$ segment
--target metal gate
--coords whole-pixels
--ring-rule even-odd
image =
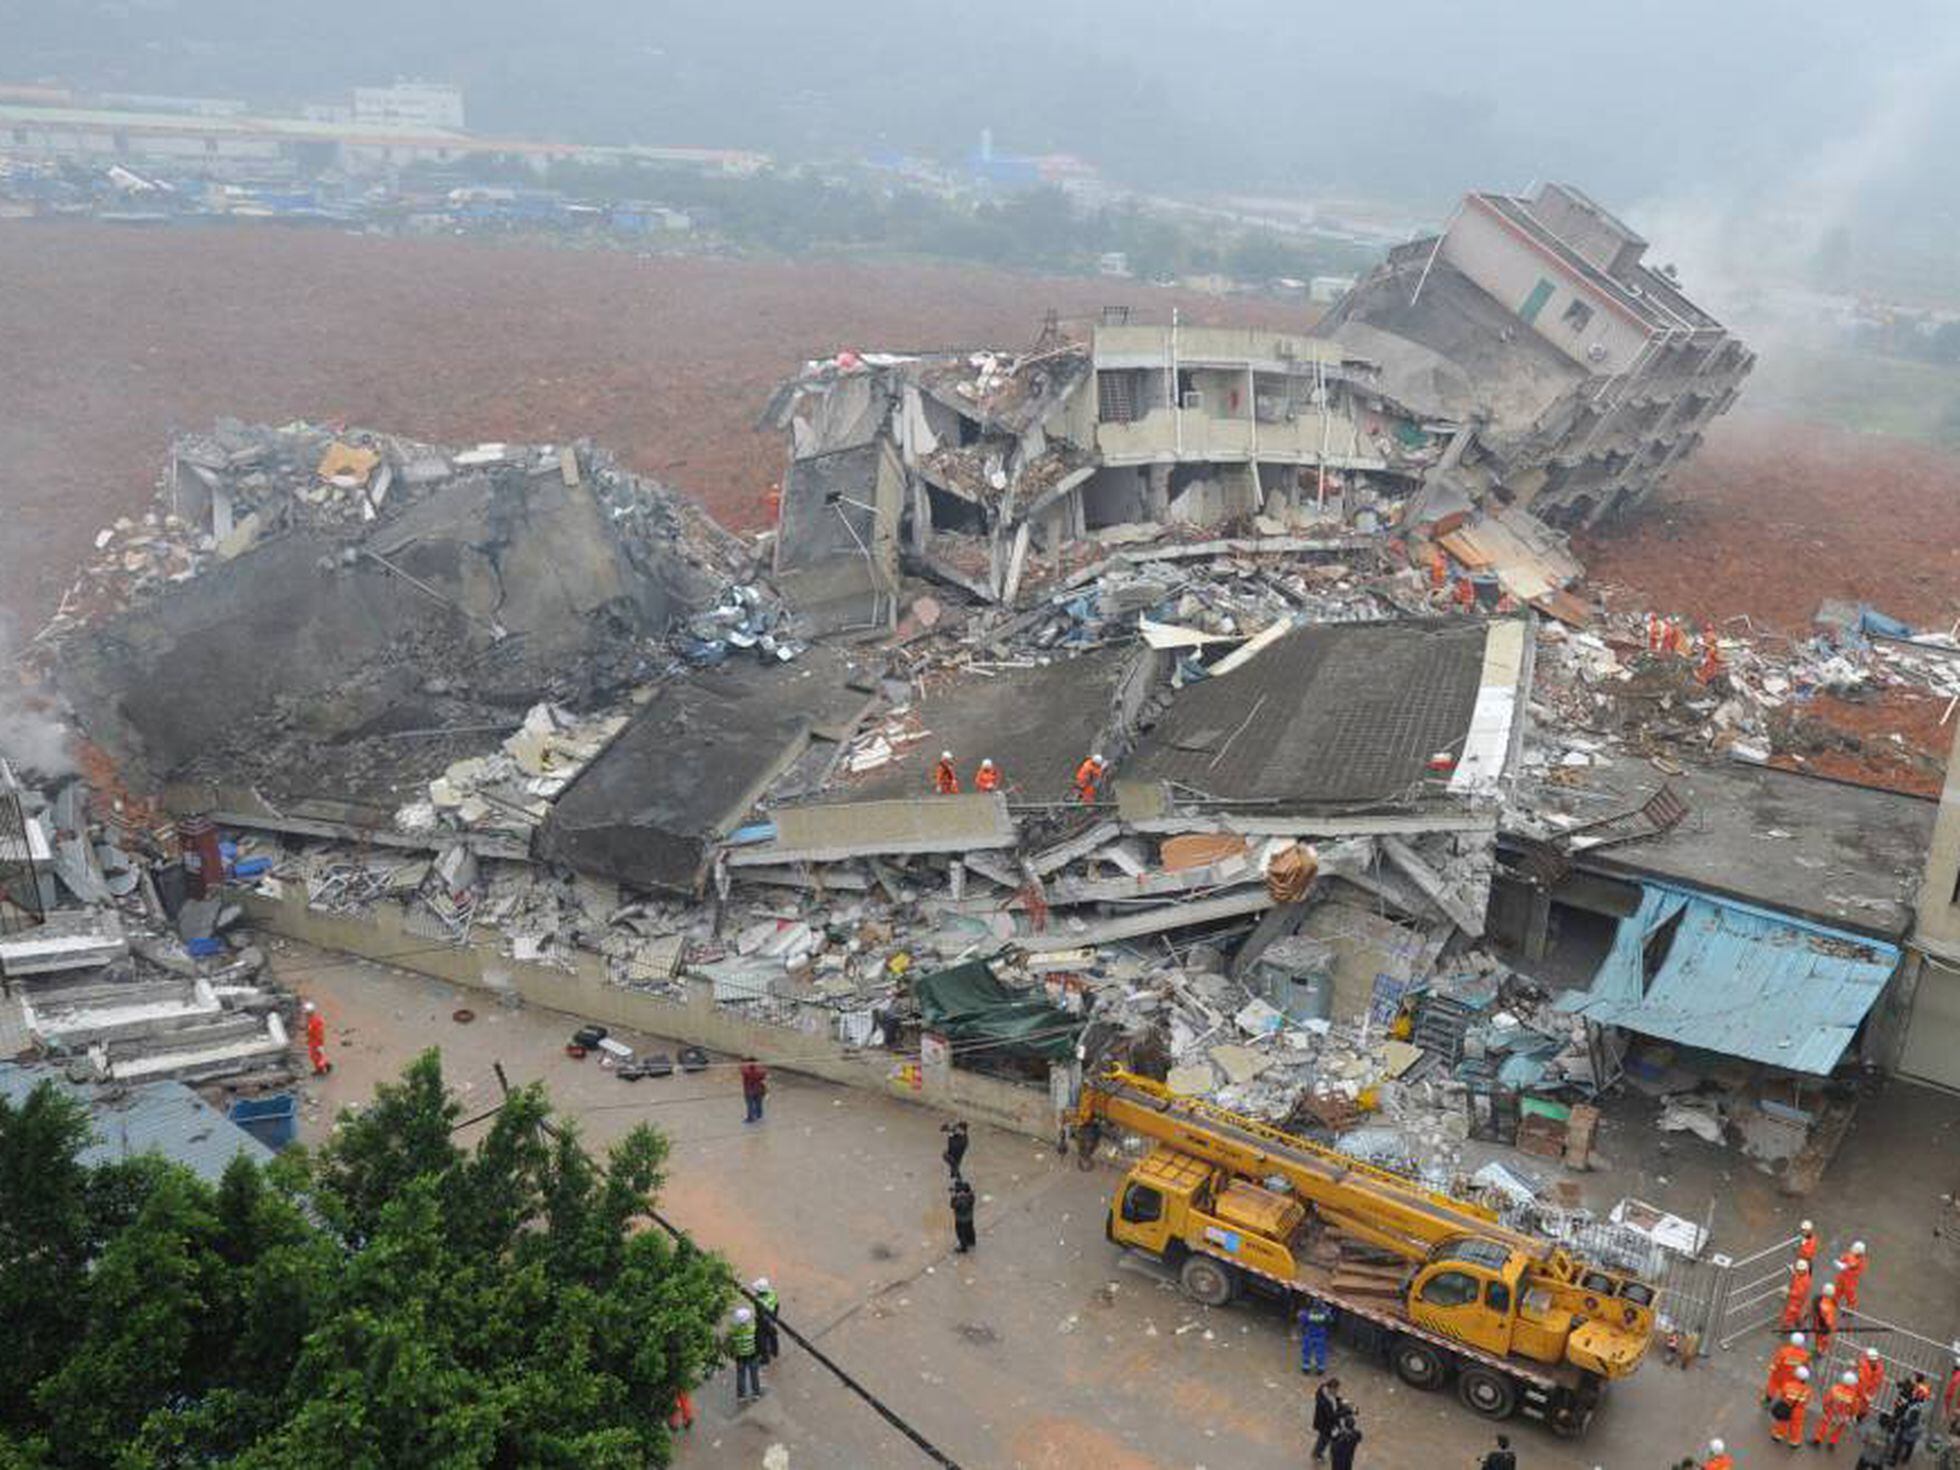
[[[1777,1324],[1790,1282],[1789,1262],[1802,1237],[1792,1236],[1736,1260],[1718,1254],[1712,1258],[1718,1270],[1716,1341],[1725,1350],[1748,1333]]]

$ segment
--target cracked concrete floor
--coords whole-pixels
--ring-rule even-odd
[[[937,1112],[777,1071],[764,1125],[745,1128],[733,1066],[630,1084],[561,1050],[572,1022],[548,1011],[506,1009],[482,994],[274,941],[275,966],[285,981],[320,1003],[329,1020],[336,1072],[312,1086],[302,1135],[317,1139],[336,1108],[361,1101],[425,1046],[438,1045],[466,1111],[481,1111],[498,1096],[491,1065],[500,1061],[514,1083],[539,1078],[596,1145],[644,1119],[663,1128],[674,1144],[664,1211],[748,1277],[767,1273],[782,1291],[785,1317],[968,1470],[1172,1470],[1257,1470],[1306,1464],[1306,1412],[1312,1381],[1299,1376],[1279,1311],[1257,1304],[1210,1312],[1186,1302],[1152,1266],[1115,1251],[1101,1234],[1111,1171],[1083,1172],[1032,1139],[978,1128],[966,1166],[982,1195],[977,1252],[953,1256]],[[1653,1362],[1612,1394],[1585,1442],[1569,1445],[1526,1423],[1510,1427],[1527,1470],[1667,1467],[1721,1433],[1747,1464],[1765,1463],[1773,1450],[1755,1404],[1761,1346],[1747,1343],[1683,1373]],[[726,1371],[696,1396],[701,1418],[677,1460],[686,1469],[843,1470],[930,1462],[792,1344],[759,1403],[737,1413]],[[1495,1431],[1445,1396],[1414,1393],[1379,1367],[1336,1349],[1334,1367],[1363,1414],[1360,1466],[1474,1465]],[[1883,1242],[1869,1199],[1898,1181],[1877,1138],[1859,1150],[1843,1185],[1866,1204],[1860,1228]],[[1670,1142],[1662,1159],[1683,1206],[1735,1159]],[[1624,1151],[1659,1145],[1653,1137],[1621,1140]],[[477,1012],[469,1025],[449,1019],[459,1005]],[[1883,1290],[1886,1273],[1876,1265],[1866,1286]],[[1830,1199],[1806,1206],[1829,1222]],[[1898,1229],[1898,1250],[1917,1232]]]

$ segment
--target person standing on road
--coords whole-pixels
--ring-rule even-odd
[[[1890,1460],[1892,1440],[1888,1415],[1882,1413],[1871,1417],[1862,1423],[1858,1445],[1859,1453],[1854,1470],[1884,1470]]]
[[[746,1305],[735,1309],[727,1346],[736,1368],[737,1407],[763,1395],[760,1375],[760,1358],[754,1312]]]
[[[976,1199],[972,1186],[962,1178],[954,1183],[951,1193],[951,1205],[957,1241],[956,1250],[960,1253],[970,1252],[976,1245],[974,1218]]]
[[[1323,1459],[1341,1419],[1349,1407],[1340,1395],[1340,1379],[1328,1377],[1316,1390],[1313,1403],[1312,1427],[1316,1436],[1311,1457],[1315,1462]]]
[[[950,1178],[956,1184],[962,1179],[962,1165],[969,1143],[968,1125],[964,1120],[945,1125],[944,1130],[947,1134],[947,1141],[942,1156],[949,1169]]]
[[[780,1340],[776,1320],[779,1307],[779,1298],[768,1277],[757,1277],[750,1287],[757,1306],[757,1329],[758,1353],[762,1364],[772,1363],[780,1354]]]
[[[1499,1434],[1496,1438],[1496,1447],[1485,1455],[1480,1463],[1480,1470],[1517,1470],[1517,1461],[1507,1435]]]
[[[326,1054],[326,1032],[324,1018],[311,1000],[303,1002],[307,1050],[313,1075],[319,1076],[331,1073],[333,1064]]]
[[[1729,1454],[1724,1441],[1718,1437],[1710,1441],[1708,1447],[1708,1458],[1702,1463],[1701,1470],[1734,1470],[1735,1462],[1733,1456]]]
[[[1902,1385],[1899,1400],[1894,1406],[1889,1465],[1896,1466],[1911,1462],[1924,1429],[1925,1411],[1931,1393],[1923,1374],[1915,1374],[1909,1385]]]
[[[1301,1333],[1301,1354],[1300,1371],[1304,1374],[1324,1374],[1326,1370],[1328,1338],[1335,1319],[1334,1309],[1329,1303],[1317,1297],[1309,1297],[1298,1314],[1298,1323]]]
[[[1352,1406],[1345,1406],[1343,1414],[1338,1421],[1330,1443],[1330,1463],[1333,1470],[1352,1470],[1358,1445],[1364,1439]]]
[[[745,1124],[762,1122],[764,1117],[764,1102],[767,1091],[767,1070],[754,1056],[746,1056],[739,1071],[745,1103]]]

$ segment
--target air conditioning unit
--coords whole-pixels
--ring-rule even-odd
[[[1203,403],[1203,394],[1198,389],[1182,393],[1180,400],[1180,404],[1183,409],[1190,410],[1202,409]]]

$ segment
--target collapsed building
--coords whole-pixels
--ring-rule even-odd
[[[1899,680],[1960,695],[1944,646],[1862,637],[1863,615],[1798,649],[1727,637],[1684,652],[1572,591],[1581,574],[1473,393],[1433,413],[1398,361],[1331,337],[1139,324],[1112,313],[1081,338],[1050,329],[1029,353],[840,354],[805,370],[770,407],[793,441],[776,534],[759,549],[589,445],[437,447],[370,431],[228,425],[176,445],[153,514],[113,526],[36,649],[76,719],[172,815],[216,822],[237,907],[261,925],[678,1040],[796,1057],[812,1069],[953,1102],[1045,1134],[1076,1068],[1115,1054],[1187,1091],[1441,1179],[1493,1146],[1579,1163],[1608,1089],[1655,1094],[1673,1125],[1735,1138],[1798,1182],[1815,1174],[1848,1117],[1847,1071],[1910,1057],[1911,901],[1926,804],[1763,769],[1812,691]],[[139,885],[116,903],[229,964],[241,948],[209,914]],[[38,886],[67,856],[79,795],[21,834]],[[1109,768],[1084,794],[1076,768],[1093,753]]]
[[[1582,526],[1638,505],[1696,448],[1708,423],[1732,405],[1755,357],[1682,291],[1674,272],[1645,265],[1646,241],[1574,188],[1546,184],[1529,197],[1472,193],[1439,235],[1398,247],[1309,333],[1140,323],[1121,308],[1068,330],[1052,320],[1028,351],[854,352],[811,364],[779,390],[763,420],[791,435],[773,564],[786,593],[832,629],[890,626],[901,577],[918,574],[1010,606],[1063,577],[1086,548],[1221,531],[1270,537],[1358,532],[1504,512],[1527,542],[1547,542],[1542,526]]]
[[[1527,197],[1477,191],[1465,196],[1442,233],[1403,244],[1330,310],[1320,329],[1351,352],[1379,362],[1384,379],[1421,410],[1473,424],[1477,433],[1438,512],[1497,493],[1559,527],[1586,526],[1639,505],[1700,443],[1707,425],[1733,404],[1755,355],[1685,294],[1674,267],[1646,265],[1647,241],[1573,186],[1546,182]]]

